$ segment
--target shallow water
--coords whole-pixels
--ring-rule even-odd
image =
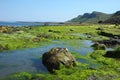
[[[76,33],[78,34],[70,34],[72,35],[82,37],[87,38],[88,36],[88,35],[80,33]]]
[[[4,77],[10,74],[18,72],[23,72],[38,73],[46,73],[48,72],[44,66],[43,66],[40,58],[42,55],[44,53],[50,50],[51,48],[56,47],[61,47],[68,48],[70,52],[75,52],[79,54],[86,55],[88,53],[93,51],[93,50],[90,46],[93,44],[92,41],[86,40],[71,40],[67,41],[53,41],[53,43],[46,46],[44,46],[36,48],[31,48],[22,50],[18,50],[7,52],[0,52],[0,77]]]

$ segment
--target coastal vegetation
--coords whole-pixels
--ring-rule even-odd
[[[79,58],[90,60],[88,61],[90,62],[98,65],[98,67],[90,67],[90,65],[85,63],[82,63],[78,62],[76,67],[70,68],[66,68],[62,65],[61,64],[60,70],[56,70],[55,73],[55,74],[44,73],[30,74],[32,73],[23,72],[14,74],[11,76],[5,79],[6,80],[42,80],[40,79],[45,80],[66,80],[70,79],[75,80],[109,80],[107,79],[112,80],[119,80],[120,78],[120,68],[119,70],[120,63],[118,59],[104,57],[103,55],[104,55],[107,53],[103,50],[97,50],[92,53],[91,53],[86,56],[80,56],[80,55],[76,57],[76,59]],[[98,64],[99,62],[99,66]]]
[[[0,80],[120,80],[120,0],[0,0],[0,58]]]
[[[74,40],[90,40],[94,42],[98,42],[99,44],[98,46],[94,46],[96,47],[94,51],[85,55],[81,55],[81,53],[78,53],[72,52],[72,55],[76,58],[77,62],[77,66],[70,68],[66,68],[62,65],[60,65],[60,70],[55,70],[55,72],[54,74],[46,73],[34,73],[22,72],[13,74],[3,79],[4,80],[70,80],[68,79],[75,80],[119,80],[120,78],[120,64],[119,57],[117,58],[109,57],[105,56],[107,55],[106,47],[107,49],[108,47],[105,43],[103,48],[100,47],[102,41],[107,40],[109,41],[112,38],[119,41],[120,37],[119,26],[113,25],[107,25],[97,24],[95,25],[91,25],[71,26],[44,26],[24,27],[11,27],[1,26],[0,29],[0,52],[14,50],[29,48],[37,47],[55,43],[53,42],[59,40],[66,42],[69,40],[73,40],[73,42],[72,42],[68,44],[72,44],[74,46]],[[111,52],[114,53],[118,52],[117,55],[120,55],[119,52],[120,51],[119,44],[117,44],[113,49],[117,47],[118,47],[115,51]],[[82,63],[78,60],[81,59],[88,61],[86,62],[88,63]]]
[[[95,29],[99,27],[100,26],[94,25],[92,26],[42,26],[38,27],[40,26],[32,27],[9,27],[1,26],[0,33],[0,51],[9,50],[21,49],[25,48],[34,47],[38,45],[39,46],[46,43],[46,42],[49,43],[50,41],[50,44],[52,40],[68,40],[72,39],[85,40],[85,39],[92,40],[99,40],[108,39],[108,37],[106,37],[102,36],[98,34],[99,30]],[[99,37],[97,36],[99,35]],[[109,28],[109,25],[108,26]]]

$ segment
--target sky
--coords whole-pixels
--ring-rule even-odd
[[[91,13],[93,11],[97,11],[112,14],[110,13],[114,13],[119,10],[120,10],[120,0],[0,0],[0,21],[30,21],[47,22],[45,21],[52,22],[63,22],[71,19],[79,15],[81,15],[85,13]]]

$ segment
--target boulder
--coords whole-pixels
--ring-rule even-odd
[[[54,70],[59,70],[60,68],[61,63],[63,65],[67,68],[69,68],[75,66],[76,66],[76,60],[68,50],[67,48],[52,48],[51,50],[43,54],[42,58],[42,62],[44,65],[44,67],[45,65],[47,69],[50,73],[54,73]]]

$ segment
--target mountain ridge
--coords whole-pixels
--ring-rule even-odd
[[[68,21],[69,22],[75,22],[88,23],[98,23],[100,21],[104,21],[108,19],[112,16],[112,14],[108,14],[96,11],[91,12],[93,13],[84,13],[83,15],[79,15],[76,17]]]
[[[110,18],[103,22],[105,23],[116,24],[120,24],[120,11],[118,11],[114,13]]]

